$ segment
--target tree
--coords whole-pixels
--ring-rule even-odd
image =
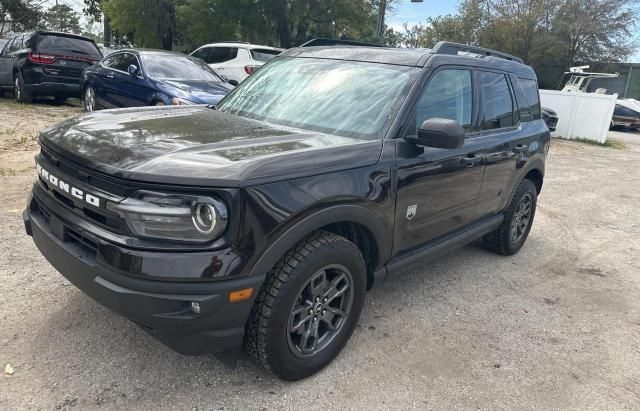
[[[174,0],[102,0],[102,7],[104,14],[110,18],[113,29],[121,33],[130,33],[135,39],[136,45],[140,47],[158,48],[173,50],[174,35],[176,31],[176,16]]]
[[[44,2],[41,0],[37,1],[33,0],[0,0],[0,38],[6,33],[11,31],[18,32],[30,30],[38,27],[41,19],[41,6]]]
[[[47,29],[52,30],[80,34],[82,31],[79,21],[79,15],[69,6],[65,4],[60,4],[53,6],[44,13],[44,24]]]

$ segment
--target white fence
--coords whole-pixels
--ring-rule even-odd
[[[559,120],[556,131],[553,136],[570,139],[578,138],[591,140],[601,143],[605,143],[618,96],[587,93],[578,93],[547,90],[540,90],[541,102],[543,107],[547,107],[554,110],[558,114]]]

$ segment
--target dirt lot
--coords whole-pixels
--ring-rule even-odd
[[[165,348],[134,325],[92,302],[50,267],[24,232],[20,216],[33,176],[33,138],[38,129],[80,111],[72,107],[19,107],[0,100],[0,341],[0,366],[10,363],[15,369],[13,376],[0,375],[0,409],[25,408],[232,408],[408,408],[638,408],[640,404],[640,183],[640,134],[612,133],[614,140],[625,143],[623,149],[554,140],[545,183],[531,237],[519,255],[509,258],[495,256],[474,243],[433,264],[413,266],[369,294],[359,328],[339,358],[321,374],[296,384],[278,381],[246,359],[231,371],[211,357],[184,357]]]

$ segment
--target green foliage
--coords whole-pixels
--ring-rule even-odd
[[[30,30],[39,27],[42,1],[30,0],[0,0],[0,37],[7,32],[11,30],[18,32]]]
[[[536,69],[543,86],[555,88],[562,74],[569,66],[596,61],[621,61],[630,56],[637,45],[634,36],[638,14],[637,0],[462,0],[457,14],[428,19],[426,24],[413,27],[405,27],[402,44],[415,47],[431,47],[440,40],[447,40],[493,48],[519,56]]]
[[[78,34],[82,32],[79,21],[79,15],[69,6],[65,4],[59,4],[48,9],[44,15],[43,22],[45,28],[50,30],[66,32]]]
[[[173,46],[174,34],[176,29],[175,6],[173,0],[102,0],[102,9],[104,14],[108,16],[114,29],[121,33],[129,33],[135,38],[136,46],[150,48],[160,48],[171,50]]]

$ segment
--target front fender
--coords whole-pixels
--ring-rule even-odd
[[[250,270],[249,275],[258,275],[268,273],[282,256],[304,237],[321,228],[328,225],[343,222],[356,223],[366,228],[374,238],[379,259],[374,271],[380,270],[389,257],[391,249],[390,237],[384,224],[373,212],[363,206],[355,205],[333,205],[302,218],[289,225],[265,250]]]

